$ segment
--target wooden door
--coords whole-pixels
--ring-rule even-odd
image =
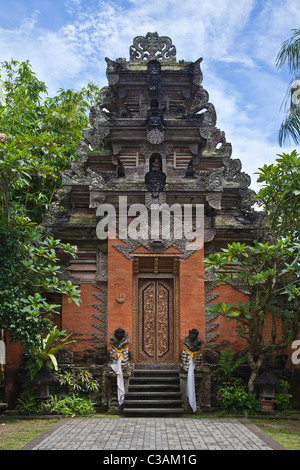
[[[173,363],[175,358],[174,343],[174,279],[169,278],[143,278],[138,280],[138,339],[138,351],[137,358],[138,362],[155,363]]]

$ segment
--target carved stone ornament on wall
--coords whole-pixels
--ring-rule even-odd
[[[125,302],[126,298],[125,294],[123,293],[118,293],[116,296],[116,300],[119,304],[123,304]]]
[[[208,193],[206,196],[206,200],[210,206],[211,207],[215,209],[220,210],[221,209],[222,193],[223,192],[215,192],[213,193]]]
[[[148,32],[145,37],[143,36],[138,36],[134,38],[133,43],[130,47],[130,63],[148,61],[153,59],[165,61],[170,62],[176,62],[176,49],[174,45],[172,45],[172,41],[169,37],[163,36],[160,37],[157,32],[152,33]]]
[[[164,131],[159,129],[152,129],[147,131],[147,140],[152,144],[157,145],[163,143],[164,139]]]

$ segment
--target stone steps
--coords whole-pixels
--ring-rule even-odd
[[[129,416],[176,416],[180,415],[184,412],[182,396],[180,389],[180,384],[179,373],[177,367],[159,366],[153,366],[144,367],[136,366],[132,375],[129,380],[128,390],[125,396],[123,414]]]

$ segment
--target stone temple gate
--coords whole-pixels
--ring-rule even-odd
[[[65,263],[63,276],[80,285],[83,301],[79,308],[61,298],[61,313],[56,322],[61,328],[73,333],[76,343],[70,345],[74,364],[82,367],[87,365],[101,371],[109,389],[110,375],[107,365],[111,338],[117,328],[122,328],[129,337],[129,366],[126,377],[142,368],[170,370],[180,367],[184,340],[192,329],[197,329],[202,343],[202,366],[201,377],[208,376],[205,367],[218,353],[220,346],[231,345],[242,350],[244,346],[235,334],[233,325],[227,323],[220,318],[204,316],[205,306],[217,299],[226,302],[244,300],[248,294],[241,286],[212,288],[212,279],[204,274],[203,258],[233,241],[249,242],[259,236],[261,219],[252,209],[254,199],[249,176],[242,171],[240,160],[231,158],[231,144],[226,141],[224,132],[216,127],[216,110],[202,84],[201,58],[193,62],[176,59],[176,49],[170,38],[150,33],[134,38],[129,51],[129,60],[122,58],[113,60],[106,58],[108,85],[102,88],[97,104],[91,108],[88,127],[84,128],[78,146],[78,158],[62,176],[62,188],[46,219],[45,228],[48,234],[78,246],[78,258]],[[152,239],[136,226],[135,237],[123,236],[120,229],[121,221],[123,231],[134,219],[133,204],[138,204],[149,213],[153,205],[202,207],[202,235],[198,249],[187,249],[187,239],[176,237],[173,230],[169,237],[164,237],[160,229]],[[105,207],[115,208],[116,237],[100,237]],[[202,385],[202,402],[209,386],[208,378]],[[171,225],[174,229],[176,217],[171,213]],[[192,212],[192,223],[196,223]]]

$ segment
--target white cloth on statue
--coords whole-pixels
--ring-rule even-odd
[[[189,361],[189,365],[187,381],[187,394],[189,402],[190,405],[194,413],[197,409],[196,401],[195,386],[194,371],[195,367],[195,363],[192,357],[190,357]]]
[[[113,369],[117,376],[118,397],[118,401],[119,405],[122,405],[124,401],[125,393],[124,381],[123,376],[121,361],[121,359],[119,356],[118,360],[111,364],[112,369]]]
[[[0,363],[1,365],[5,365],[6,363],[6,346],[4,341],[0,340]]]

